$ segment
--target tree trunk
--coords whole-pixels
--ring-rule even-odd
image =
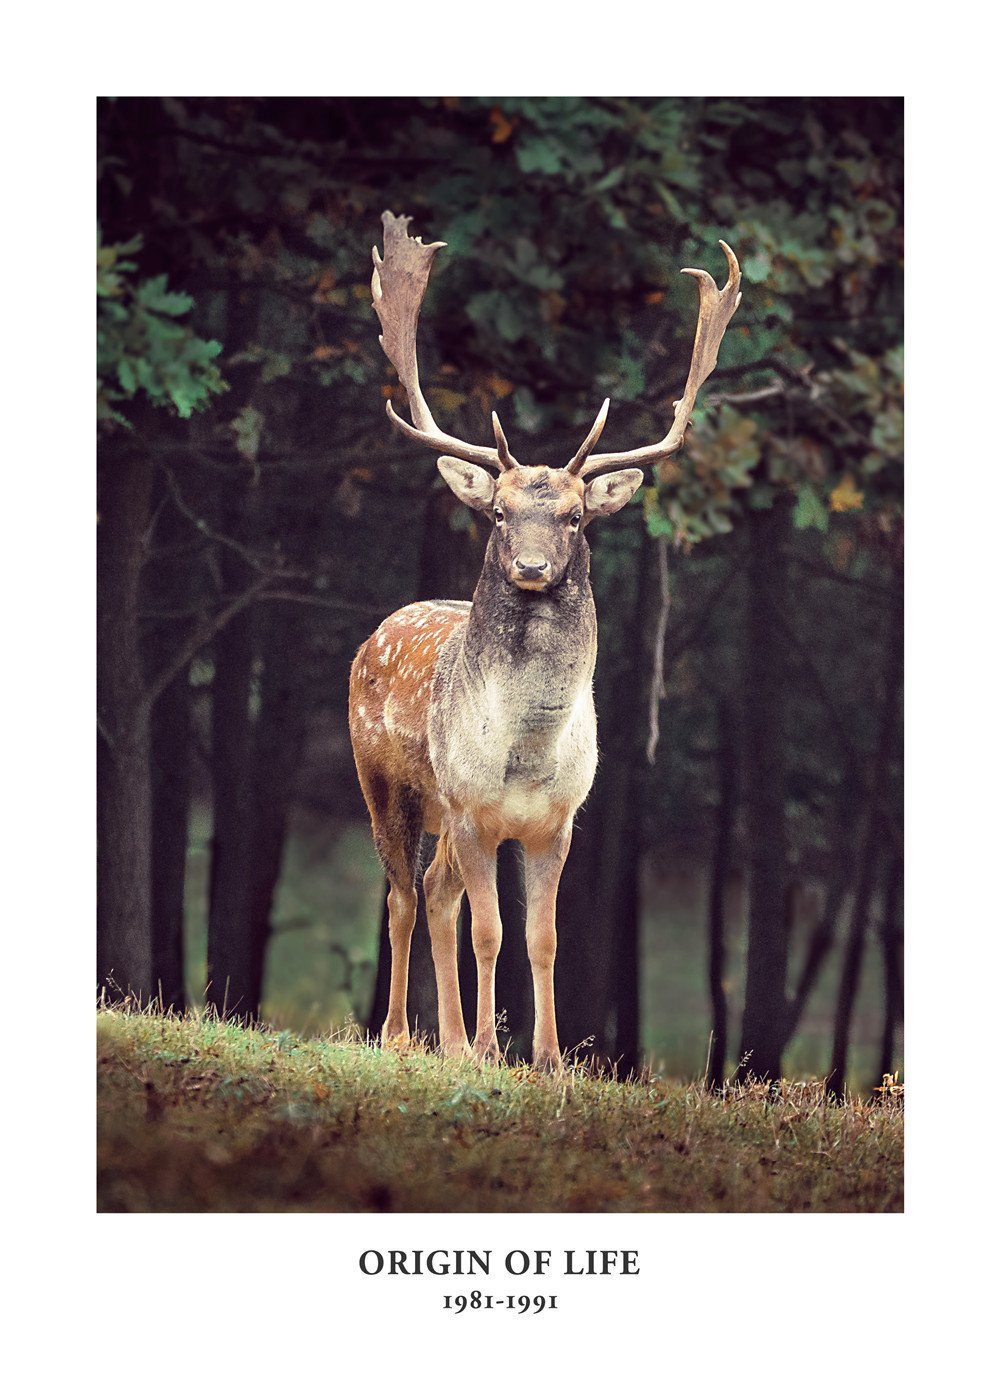
[[[188,674],[186,668],[166,689],[154,706],[151,723],[152,845],[151,868],[152,983],[164,1008],[182,1012],[186,1003],[184,963],[185,885],[190,800],[188,763],[191,701]]]
[[[248,609],[232,620],[216,639],[212,708],[212,760],[214,808],[209,921],[209,1004],[236,1016],[259,1016],[263,994],[266,953],[271,934],[274,897],[280,874],[294,785],[305,734],[306,704],[301,668],[305,634],[303,619],[289,609],[275,607],[258,619]],[[256,636],[261,633],[259,710],[255,720],[252,714],[253,682],[257,657]]]
[[[879,1083],[897,1067],[895,1059],[895,1031],[903,1016],[903,998],[901,956],[903,929],[903,864],[901,856],[888,862],[883,917],[881,922],[884,980],[884,1017],[877,1078]]]
[[[150,888],[151,805],[148,707],[145,702],[139,623],[140,580],[148,522],[152,472],[147,460],[129,459],[105,449],[99,481],[97,666],[99,738],[98,749],[98,983],[114,994],[130,991],[144,998],[152,993]]]
[[[635,869],[631,841],[633,788],[630,755],[628,747],[609,744],[606,759],[606,777],[600,810],[601,836],[593,853],[591,865],[590,918],[592,940],[590,963],[593,979],[590,1007],[595,1054],[610,1057],[614,1056],[616,1027],[612,1018],[622,966],[622,943],[636,938],[636,927],[628,925],[623,917],[622,895]],[[623,716],[626,734],[630,715]]]
[[[830,1093],[842,1098],[845,1092],[852,1016],[859,982],[865,942],[876,885],[884,819],[885,793],[899,717],[899,704],[902,681],[903,639],[901,620],[894,608],[887,621],[886,660],[881,717],[875,752],[872,759],[865,815],[862,826],[852,915],[844,955],[835,1013],[832,1057],[827,1087]]]
[[[614,1038],[612,1056],[619,1075],[626,1076],[638,1071],[641,1060],[640,973],[641,916],[641,835],[640,804],[637,798],[632,807],[630,829],[626,837],[626,855],[621,872],[619,903],[620,928],[619,933],[619,950],[614,981]]]
[[[248,606],[214,638],[215,671],[212,688],[212,733],[213,827],[211,854],[206,1003],[222,1014],[244,1017],[256,1014],[252,948],[249,935],[250,873],[253,850],[254,790],[254,741],[251,705],[254,664],[254,610]],[[245,586],[244,566],[229,554],[221,560],[226,592],[236,592]]]
[[[831,1064],[827,1080],[827,1092],[841,1099],[845,1095],[848,1056],[852,1018],[861,971],[877,875],[877,853],[868,854],[867,850],[862,853],[862,864],[857,884],[848,937],[845,945],[834,1018],[833,1046]]]
[[[185,885],[190,799],[189,753],[192,699],[187,665],[154,702],[151,718],[152,838],[151,871],[152,983],[164,1008],[182,1012],[186,1004],[184,962]],[[183,544],[190,525],[175,508],[159,512],[156,542],[163,556],[157,561],[155,595],[147,598],[155,610],[183,614],[191,605],[191,564],[185,555],[174,557],[172,550]],[[147,676],[160,675],[189,639],[189,621],[168,617],[154,622],[148,630],[144,648]]]
[[[647,805],[646,794],[660,740],[660,708],[664,697],[667,630],[671,600],[669,545],[664,537],[653,538],[643,529],[639,558],[638,584],[632,630],[634,641],[633,695],[637,699],[631,725],[629,766],[630,786],[627,821],[622,832],[624,856],[620,864],[618,899],[620,926],[614,980],[614,1033],[613,1058],[620,1075],[638,1072],[642,1058],[641,1027],[642,859],[645,843],[642,814]]]
[[[787,577],[786,550],[790,526],[790,508],[783,500],[767,511],[749,511],[744,668],[744,799],[748,826],[749,904],[746,985],[738,1076],[772,1081],[780,1079],[787,1014],[786,995],[789,943],[785,914],[787,875],[785,816],[785,684],[784,645],[778,623],[786,608]]]
[[[633,789],[628,755],[621,751],[620,736],[636,721],[628,706],[629,682],[621,682],[616,705],[604,704],[600,712],[601,733],[610,735],[602,744],[602,762],[590,795],[580,812],[558,894],[557,923],[559,942],[556,964],[556,1004],[560,1041],[566,1050],[611,1061],[616,1049],[615,1013],[621,993],[620,979],[636,966],[635,952],[623,951],[625,944],[635,944],[638,934],[634,903],[628,893],[631,881],[638,877],[638,864],[631,838]]]
[[[730,701],[722,697],[718,704],[717,739],[718,798],[709,900],[708,933],[708,977],[712,1014],[711,1044],[706,1067],[706,1086],[717,1089],[724,1082],[728,1047],[728,1007],[725,986],[726,958],[726,909],[738,804],[738,753],[736,741],[737,717]]]
[[[303,672],[307,635],[302,609],[292,605],[272,604],[262,622],[263,644],[260,711],[254,730],[254,783],[252,829],[252,854],[247,876],[249,884],[248,936],[250,951],[249,996],[255,1016],[263,999],[266,952],[273,929],[272,917],[275,894],[280,875],[292,799],[305,737],[307,706]]]

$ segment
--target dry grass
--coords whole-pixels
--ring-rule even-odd
[[[886,1091],[875,1101],[829,1102],[820,1083],[757,1084],[719,1095],[655,1077],[621,1082],[574,1068],[558,1078],[540,1077],[524,1066],[486,1068],[444,1061],[418,1045],[404,1054],[382,1051],[346,1034],[321,1040],[226,1023],[203,1016],[163,1017],[124,1006],[98,1013],[98,1205],[102,1211],[894,1211],[902,1209],[902,1094]]]

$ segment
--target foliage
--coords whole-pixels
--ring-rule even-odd
[[[650,1078],[622,1083],[576,1068],[557,1078],[540,1077],[524,1066],[481,1069],[441,1059],[417,1046],[405,1054],[385,1053],[346,1037],[314,1040],[202,1018],[165,1018],[116,1008],[98,1017],[99,1207],[104,1210],[687,1211],[899,1211],[902,1207],[902,1110],[895,1096],[873,1105],[854,1099],[841,1107],[825,1100],[822,1083],[784,1083],[778,1096],[757,1084],[716,1097],[699,1087]]]
[[[166,273],[141,279],[133,255],[140,253],[144,242],[139,235],[121,243],[103,244],[99,233],[97,255],[97,420],[128,423],[115,404],[133,399],[140,391],[155,406],[171,405],[180,417],[186,418],[227,387],[215,362],[223,347],[218,341],[200,339],[186,322],[194,303],[188,294],[169,290]]]
[[[498,405],[536,460],[555,457],[605,393],[617,407],[605,436],[613,448],[658,438],[686,373],[696,311],[694,288],[678,271],[687,264],[721,270],[718,237],[734,243],[742,262],[744,296],[689,436],[689,450],[661,472],[644,505],[650,528],[687,545],[730,530],[744,509],[767,507],[780,489],[797,494],[796,524],[825,529],[830,510],[899,509],[901,430],[901,125],[895,100],[566,98],[379,100],[351,104],[163,99],[156,126],[160,142],[176,137],[179,154],[167,195],[159,191],[149,231],[160,255],[207,291],[252,290],[260,311],[236,343],[223,314],[214,318],[232,364],[254,365],[262,383],[297,391],[336,388],[341,410],[369,423],[384,451],[386,429],[372,391],[395,380],[377,345],[370,303],[370,247],[379,235],[378,215],[385,205],[414,214],[416,231],[447,241],[429,292],[422,359],[433,405],[469,432],[489,435],[488,412]],[[123,157],[106,180],[108,210],[143,226]],[[106,123],[108,147],[125,152],[142,131],[118,103]],[[769,386],[774,395],[743,405],[737,399]],[[271,417],[292,400],[288,392],[271,396]],[[726,384],[735,376],[742,392],[726,404]]]

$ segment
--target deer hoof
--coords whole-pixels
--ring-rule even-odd
[[[468,1059],[472,1057],[472,1050],[467,1039],[460,1039],[451,1041],[446,1041],[441,1044],[440,1049],[442,1056],[447,1059]]]
[[[401,1026],[391,1024],[387,1021],[383,1026],[380,1038],[381,1048],[390,1050],[401,1051],[409,1047],[410,1039],[408,1025],[404,1022]]]
[[[563,1067],[562,1057],[558,1049],[537,1049],[533,1056],[533,1067],[536,1071],[555,1074],[561,1072]]]
[[[498,1062],[500,1058],[499,1046],[495,1036],[486,1041],[481,1041],[477,1038],[472,1048],[472,1055],[481,1064]]]

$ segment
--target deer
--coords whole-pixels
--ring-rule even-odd
[[[554,987],[557,893],[577,813],[591,789],[599,759],[593,681],[597,652],[597,617],[589,577],[588,527],[627,505],[644,480],[643,468],[661,462],[681,447],[700,387],[715,367],[720,343],[741,296],[738,258],[723,241],[729,276],[721,291],[707,271],[684,268],[698,283],[699,311],[688,377],[668,431],[659,442],[631,450],[595,453],[611,403],[607,397],[579,448],[564,466],[522,465],[513,455],[496,412],[492,412],[493,446],[471,444],[440,429],[420,388],[416,328],[435,256],[446,244],[409,236],[410,217],[383,213],[383,253],[373,247],[372,297],[381,328],[380,343],[408,398],[410,423],[386,400],[392,427],[437,456],[437,470],[460,501],[492,522],[482,570],[471,601],[427,600],[407,604],[384,621],[355,654],[349,682],[349,729],[357,772],[387,883],[391,989],[380,1043],[391,1048],[408,1044],[407,991],[409,954],[417,907],[416,879],[423,833],[438,835],[435,855],[422,878],[439,1009],[439,1049],[445,1057],[471,1057],[481,1063],[498,1059],[494,972],[503,937],[495,876],[498,845],[507,840],[519,841],[523,852],[527,948],[534,993],[533,1066],[541,1071],[560,1071],[563,1061],[557,1030]],[[470,1047],[460,1001],[456,925],[463,894],[469,899],[477,979],[477,1027]]]

